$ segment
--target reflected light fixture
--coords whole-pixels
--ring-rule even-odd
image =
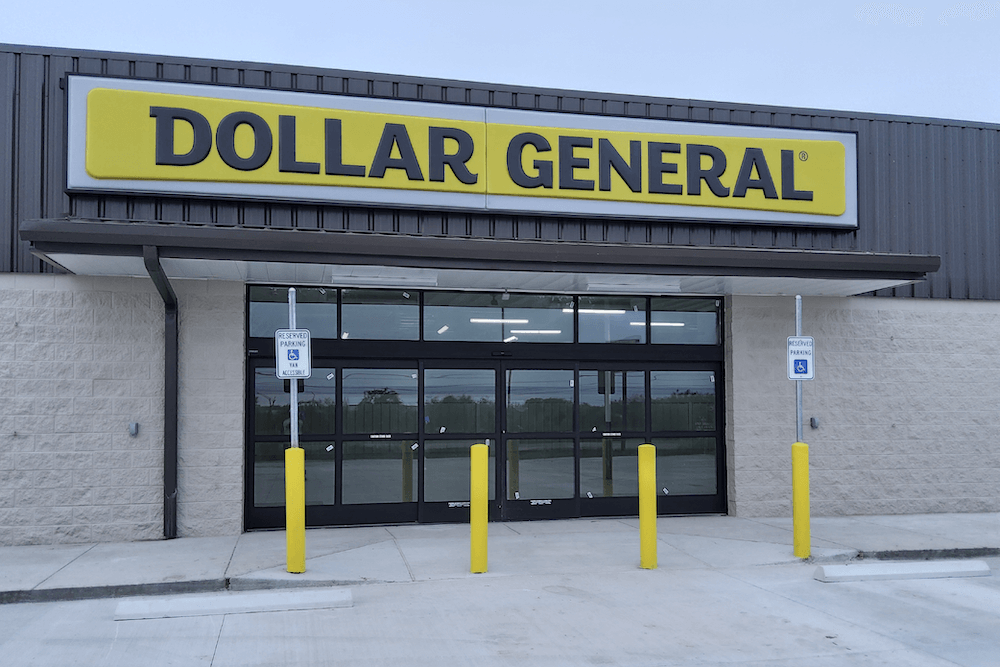
[[[580,308],[578,312],[582,314],[594,314],[617,315],[624,315],[627,311],[623,309],[596,309]],[[567,313],[572,313],[574,312],[572,308],[564,308],[562,312]]]
[[[536,335],[557,335],[562,333],[562,330],[513,330],[512,328],[511,333],[513,334]]]
[[[494,318],[470,318],[470,323],[482,323],[495,324],[499,323],[504,324],[526,324],[530,321],[526,319]]]

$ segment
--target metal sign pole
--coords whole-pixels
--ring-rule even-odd
[[[803,412],[802,389],[802,380],[798,379],[796,383],[796,442],[802,442],[803,436]],[[800,295],[795,295],[796,313],[795,320],[796,324],[796,337],[802,337],[802,300]]]
[[[290,386],[290,417],[291,447],[295,448],[299,448],[299,431],[297,378],[293,378],[289,380]],[[295,288],[289,288],[288,293],[289,319],[289,329],[296,330],[296,293]]]

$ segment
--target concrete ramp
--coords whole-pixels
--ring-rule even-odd
[[[991,570],[987,563],[978,560],[966,561],[946,561],[886,562],[860,563],[841,565],[820,565],[813,576],[816,580],[829,583],[837,582],[914,579],[949,578],[961,577],[990,576]]]

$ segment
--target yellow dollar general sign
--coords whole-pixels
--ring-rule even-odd
[[[70,77],[69,189],[111,191],[511,212],[856,227],[856,151],[854,134],[522,111],[191,84]]]

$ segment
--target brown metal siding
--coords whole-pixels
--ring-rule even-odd
[[[647,244],[867,251],[942,255],[942,269],[923,284],[884,292],[888,295],[1000,300],[1000,125],[942,120],[549,90],[285,66],[0,45],[0,236],[0,271],[44,271],[15,235],[18,220],[51,217],[76,217],[263,228],[297,228],[483,238],[559,240]],[[67,195],[65,191],[65,97],[60,83],[67,72],[236,85],[538,110],[856,132],[858,137],[859,230],[853,231],[738,225],[426,212],[315,205],[275,204],[154,197]]]

